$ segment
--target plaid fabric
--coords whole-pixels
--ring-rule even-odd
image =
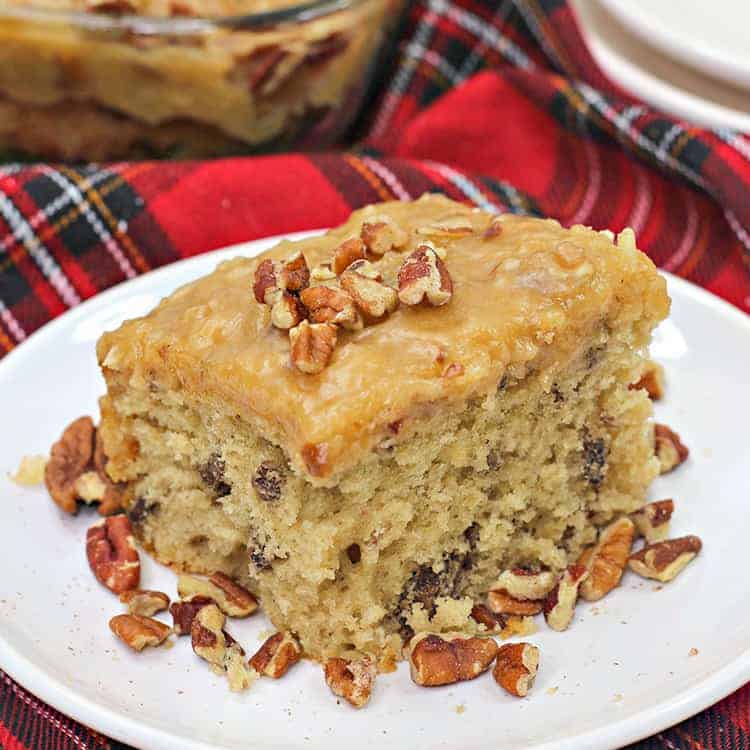
[[[701,130],[652,110],[610,82],[596,66],[580,36],[572,9],[562,0],[417,0],[412,8],[400,47],[357,149],[344,153],[289,155],[195,163],[133,163],[84,167],[0,165],[0,354],[9,351],[46,322],[98,291],[174,260],[256,237],[337,224],[354,208],[380,199],[409,199],[431,189],[493,210],[554,216],[565,224],[581,223],[615,229],[633,226],[642,248],[661,266],[717,293],[748,312],[750,306],[750,138],[728,130]],[[122,748],[44,705],[0,672],[0,749],[57,748]],[[645,750],[745,750],[750,748],[750,684],[707,711],[633,747]]]

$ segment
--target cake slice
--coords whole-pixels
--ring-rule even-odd
[[[417,631],[461,631],[473,607],[504,571],[516,567],[560,571],[614,518],[641,508],[648,485],[658,472],[650,403],[645,390],[629,388],[642,374],[651,331],[670,309],[665,284],[628,229],[616,237],[579,226],[564,230],[556,221],[506,215],[497,217],[433,194],[411,203],[387,202],[355,211],[344,225],[319,237],[281,244],[256,258],[236,258],[164,299],[150,315],[129,321],[100,339],[97,352],[108,389],[101,402],[101,431],[111,479],[127,485],[127,510],[140,542],[162,562],[186,571],[230,573],[255,591],[276,628],[296,633],[307,655],[316,659],[369,653],[385,666],[399,656],[402,639]]]

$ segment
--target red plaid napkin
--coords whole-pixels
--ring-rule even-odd
[[[564,224],[584,223],[599,228],[634,227],[642,248],[661,266],[717,293],[748,312],[750,308],[750,138],[729,130],[702,130],[654,111],[608,81],[594,62],[580,36],[574,15],[564,0],[417,0],[360,148],[346,153],[278,156],[195,163],[130,163],[84,167],[0,165],[0,354],[9,351],[47,321],[100,290],[174,260],[256,237],[337,224],[355,207],[378,200],[416,197],[429,189],[494,210],[555,216]],[[45,706],[0,672],[0,750],[123,748]],[[742,750],[750,749],[750,685],[698,716],[632,747],[641,749]]]

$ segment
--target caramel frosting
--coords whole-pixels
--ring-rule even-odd
[[[98,357],[105,374],[130,385],[177,389],[255,424],[269,439],[283,447],[295,468],[317,482],[331,483],[387,437],[400,440],[409,430],[393,430],[419,416],[443,408],[458,408],[467,399],[491,392],[506,374],[521,379],[530,368],[553,380],[556,371],[587,347],[587,341],[595,332],[625,325],[634,329],[633,346],[644,346],[654,324],[668,315],[669,303],[665,283],[650,260],[636,249],[632,231],[626,229],[618,237],[579,226],[564,230],[556,221],[506,215],[496,217],[433,194],[411,203],[391,202],[359,209],[341,226],[324,235],[295,242],[285,241],[256,258],[237,258],[223,263],[211,274],[174,292],[145,317],[128,321],[99,340]],[[269,306],[257,302],[253,294],[254,272],[264,258],[284,260],[301,250],[313,272],[312,283],[331,283],[327,266],[344,240],[360,236],[362,224],[384,219],[407,240],[399,247],[370,258],[388,284],[397,287],[397,273],[407,255],[427,242],[438,250],[452,279],[453,297],[444,306],[405,305],[357,330],[340,329],[331,362],[318,374],[305,374],[291,365],[289,334],[272,326]]]

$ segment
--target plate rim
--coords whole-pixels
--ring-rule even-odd
[[[574,0],[577,17],[584,38],[595,60],[609,78],[626,90],[637,91],[639,95],[649,106],[705,128],[727,128],[743,132],[750,132],[750,114],[730,106],[701,97],[698,93],[676,85],[639,64],[637,59],[625,56],[608,41],[595,17],[585,6],[601,4],[596,0]],[[637,37],[636,42],[641,45],[644,41]],[[602,9],[607,12],[605,7],[602,3]]]
[[[675,59],[694,69],[746,90],[750,89],[750,62],[746,63],[740,62],[733,56],[724,52],[712,42],[702,42],[700,46],[695,46],[695,41],[668,27],[653,23],[639,22],[639,16],[631,6],[629,0],[599,0],[633,34]]]
[[[121,714],[81,694],[56,678],[52,678],[0,636],[0,668],[31,693],[36,700],[46,703],[62,713],[114,739],[141,748],[158,747],[167,750],[216,750],[216,745],[169,733],[158,727],[141,723],[134,717]],[[606,727],[587,730],[581,734],[534,746],[534,750],[570,750],[582,748],[604,748],[623,745],[652,735],[696,714],[735,691],[750,679],[750,647],[729,663],[700,682],[645,710],[624,718]],[[125,293],[135,292],[174,271],[205,263],[207,257],[215,257],[218,262],[237,253],[252,255],[282,240],[293,240],[320,234],[323,229],[264,237],[218,249],[172,263],[121,283],[85,301],[42,326],[0,361],[1,372],[40,347],[61,328]],[[666,278],[670,288],[742,326],[750,336],[750,316],[728,302],[691,282],[659,269],[659,273]]]

